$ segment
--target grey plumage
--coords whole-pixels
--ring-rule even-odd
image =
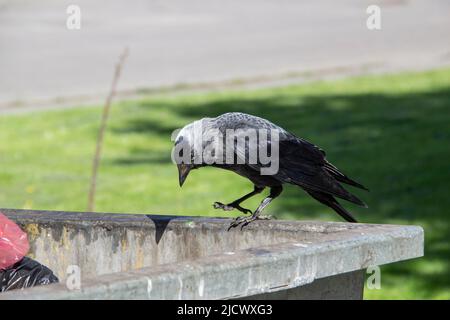
[[[367,207],[364,202],[343,188],[342,183],[367,190],[364,186],[353,180],[341,172],[333,165],[327,161],[325,152],[317,146],[293,134],[265,119],[247,114],[234,112],[221,115],[215,118],[206,118],[199,120],[184,127],[177,136],[175,144],[184,143],[192,147],[195,139],[199,139],[199,135],[195,136],[194,127],[201,125],[202,148],[206,149],[210,145],[216,143],[217,135],[211,134],[212,131],[217,130],[224,135],[230,130],[246,130],[250,129],[261,130],[276,130],[279,135],[279,168],[275,175],[261,175],[261,169],[265,166],[259,160],[255,163],[249,163],[248,159],[251,152],[262,147],[259,137],[256,144],[247,143],[244,148],[235,151],[235,158],[243,160],[243,164],[234,163],[230,164],[213,163],[209,162],[212,166],[232,171],[251,180],[255,186],[254,191],[235,201],[226,205],[216,201],[215,207],[227,210],[236,209],[249,214],[249,209],[240,208],[241,202],[260,192],[266,187],[271,188],[271,193],[249,218],[238,218],[230,227],[236,226],[240,224],[243,226],[256,219],[261,219],[260,213],[268,204],[282,192],[282,184],[289,183],[299,186],[315,199],[332,208],[346,220],[350,222],[356,222],[355,218],[337,202],[336,197],[346,200],[361,206]],[[180,185],[182,185],[190,170],[209,165],[203,162],[195,164],[178,164],[180,175]],[[224,140],[223,150],[226,150],[226,141]]]

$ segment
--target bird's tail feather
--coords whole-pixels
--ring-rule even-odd
[[[330,207],[336,211],[339,215],[343,217],[346,221],[356,223],[357,221],[347,210],[340,205],[334,197],[326,193],[309,190],[305,189],[307,193],[320,202]]]
[[[326,171],[322,171],[314,176],[308,177],[308,181],[303,175],[303,180],[294,180],[293,183],[298,185],[306,190],[312,191],[320,193],[325,193],[348,201],[363,207],[367,208],[367,204],[357,197],[348,191],[330,174]]]
[[[364,190],[368,191],[370,190],[361,184],[351,179],[344,174],[339,171],[335,166],[328,162],[325,165],[325,167],[326,171],[330,174],[337,180],[343,183],[357,187]]]

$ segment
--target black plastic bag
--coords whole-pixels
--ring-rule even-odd
[[[34,260],[24,256],[24,258],[7,269],[0,270],[0,292],[16,289],[21,289],[25,288],[59,282],[58,278],[53,273],[50,269]]]

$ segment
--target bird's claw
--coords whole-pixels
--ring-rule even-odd
[[[221,209],[225,211],[230,211],[236,209],[246,214],[251,214],[252,212],[251,210],[244,208],[236,204],[231,203],[226,205],[220,202],[214,202],[213,207],[216,209]]]
[[[243,230],[243,228],[252,222],[256,220],[268,220],[272,219],[272,216],[261,216],[240,217],[238,217],[232,221],[228,229],[228,231],[232,229],[241,225],[241,228],[239,229]]]
[[[230,211],[234,209],[235,208],[228,205],[226,205],[220,202],[214,202],[213,207],[216,209],[221,209],[225,211]]]
[[[230,225],[227,230],[228,231],[242,223],[242,221],[240,221],[244,219],[244,217],[238,217],[234,219],[233,220],[230,224]]]

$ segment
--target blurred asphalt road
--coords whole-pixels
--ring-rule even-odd
[[[0,1],[0,106],[28,103],[42,99],[68,98],[83,95],[101,95],[108,91],[115,62],[125,46],[129,46],[130,54],[120,84],[120,90],[130,90],[168,86],[185,83],[218,82],[233,79],[254,78],[266,76],[351,68],[395,70],[425,68],[450,64],[450,1],[446,0],[326,0],[303,1],[295,0],[164,0],[148,1],[76,0]],[[371,4],[378,4],[382,11],[382,31],[369,31],[366,27],[366,7]],[[66,27],[66,8],[70,3],[81,6],[81,30],[69,31]]]

